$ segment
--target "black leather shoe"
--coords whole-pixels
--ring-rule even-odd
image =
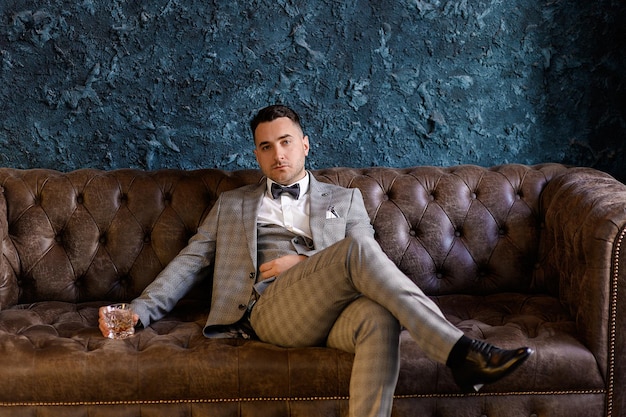
[[[484,384],[492,383],[509,374],[519,367],[533,352],[532,349],[525,347],[513,350],[507,350],[498,348],[488,343],[477,340],[472,340],[469,346],[468,352],[462,364],[452,369],[453,376],[455,381],[464,392],[476,392],[480,390]]]

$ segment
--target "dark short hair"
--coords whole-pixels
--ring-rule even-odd
[[[295,111],[288,107],[283,105],[272,105],[259,110],[258,112],[252,119],[250,122],[250,126],[252,133],[253,137],[256,130],[259,124],[266,122],[270,122],[274,120],[282,117],[286,117],[290,119],[302,129],[299,115]]]

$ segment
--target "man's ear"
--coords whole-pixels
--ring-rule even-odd
[[[306,134],[303,138],[303,144],[305,152],[305,156],[308,156],[309,150],[310,149],[309,138]]]

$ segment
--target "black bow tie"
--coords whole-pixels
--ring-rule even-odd
[[[271,192],[274,199],[276,199],[284,192],[291,194],[295,200],[299,198],[300,191],[300,187],[297,183],[291,186],[285,187],[280,185],[276,183],[271,183]]]

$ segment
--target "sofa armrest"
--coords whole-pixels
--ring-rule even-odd
[[[553,280],[554,284],[544,282],[545,287],[557,289],[562,303],[567,307],[575,319],[579,334],[595,356],[604,377],[610,378],[615,339],[615,318],[626,315],[626,303],[616,303],[616,290],[624,291],[623,284],[626,278],[625,269],[620,267],[617,255],[623,238],[626,224],[626,186],[607,174],[590,168],[572,168],[551,180],[544,190],[541,201],[544,220],[540,251],[540,267],[535,278],[544,281]]]
[[[19,290],[15,273],[8,258],[12,257],[8,252],[6,247],[12,247],[9,237],[6,196],[5,198],[4,188],[0,186],[0,310],[13,306],[18,303]]]

